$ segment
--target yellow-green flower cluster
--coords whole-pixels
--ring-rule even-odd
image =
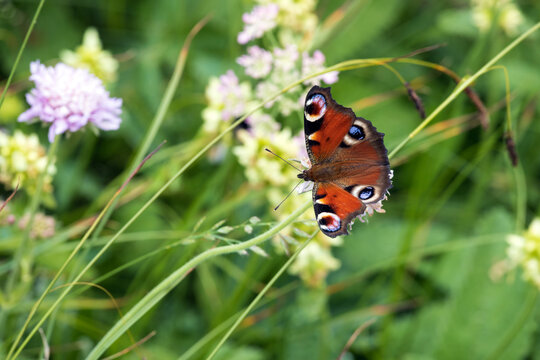
[[[5,98],[0,109],[0,123],[7,123],[16,120],[19,115],[25,110],[25,106],[21,98],[16,95],[8,93]]]
[[[316,241],[312,241],[304,248],[290,268],[290,273],[299,275],[302,280],[308,285],[312,287],[318,287],[323,283],[329,271],[335,270],[339,268],[340,264],[339,260],[332,256],[329,247],[325,247]]]
[[[314,12],[317,4],[316,0],[257,0],[258,3],[264,5],[273,4],[277,5],[279,9],[276,21],[279,27],[278,36],[283,43],[288,43],[294,39],[298,40],[302,38],[309,37],[314,33],[318,22],[318,19]]]
[[[36,213],[33,220],[29,235],[33,239],[44,239],[52,237],[55,233],[55,221],[53,217],[46,215],[42,213]],[[30,215],[26,214],[19,220],[18,227],[21,229],[25,229],[30,219]]]
[[[296,157],[298,147],[294,143],[299,141],[294,139],[290,129],[286,128],[282,130],[279,129],[280,126],[268,116],[263,116],[248,130],[239,130],[237,135],[240,141],[240,145],[234,147],[233,152],[237,157],[239,162],[244,166],[246,176],[249,182],[255,186],[288,186],[294,183],[298,171],[279,159],[263,150],[268,147],[278,155],[287,158],[293,153]]]
[[[510,267],[515,268],[519,266],[523,268],[525,279],[531,282],[540,289],[540,218],[535,218],[531,223],[527,231],[522,236],[513,234],[508,236],[507,239],[508,244],[507,253],[509,259]]]
[[[95,28],[88,28],[84,34],[82,45],[78,46],[75,51],[67,50],[62,51],[60,55],[62,62],[73,67],[86,69],[106,83],[110,83],[115,81],[117,77],[118,61],[113,57],[109,51],[103,50],[99,35]]]
[[[478,28],[482,31],[487,31],[495,24],[499,26],[509,35],[514,35],[518,33],[519,27],[524,23],[524,19],[523,15],[516,4],[510,0],[472,0],[472,9],[473,19]]]
[[[215,133],[224,130],[233,121],[244,114],[246,112],[251,100],[252,94],[251,85],[247,82],[240,83],[233,71],[229,70],[226,74],[220,76],[219,78],[215,77],[211,78],[205,92],[208,103],[208,107],[203,110],[202,115],[204,121],[203,130],[207,133]]]
[[[3,183],[7,188],[14,189],[18,183],[20,188],[24,189],[31,194],[35,192],[38,178],[41,173],[46,172],[44,180],[43,190],[46,192],[52,192],[52,178],[56,171],[55,165],[51,163],[46,170],[47,162],[46,151],[40,144],[38,138],[35,134],[30,135],[26,135],[17,130],[12,137],[0,132],[0,183]]]
[[[233,148],[233,152],[244,167],[246,176],[249,182],[253,186],[267,189],[266,195],[270,204],[278,204],[284,199],[288,191],[298,182],[297,171],[280,159],[264,151],[268,147],[275,153],[285,159],[295,158],[304,159],[307,155],[305,148],[303,134],[293,136],[288,128],[280,129],[280,125],[274,121],[272,117],[261,113],[251,117],[248,123],[249,130],[239,130],[237,134],[240,144]],[[291,272],[298,275],[309,286],[316,287],[321,285],[324,281],[328,272],[338,268],[340,264],[338,260],[332,256],[331,246],[341,245],[341,238],[332,239],[319,232],[311,242],[299,255],[291,267]],[[308,211],[293,224],[282,231],[273,240],[277,252],[294,252],[301,242],[305,241],[308,235],[316,231],[317,227],[312,211]],[[311,193],[304,195],[293,193],[274,214],[280,221],[311,198]]]

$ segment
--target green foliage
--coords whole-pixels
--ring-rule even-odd
[[[254,305],[213,359],[335,359],[343,351],[349,338],[363,324],[369,324],[354,340],[343,359],[540,359],[538,288],[523,280],[521,269],[499,272],[507,256],[507,234],[521,234],[539,211],[540,196],[538,142],[540,134],[538,93],[540,46],[537,31],[498,62],[509,70],[512,126],[520,160],[516,169],[511,165],[503,137],[508,128],[505,110],[505,80],[501,68],[483,74],[472,84],[490,113],[490,129],[482,130],[475,115],[477,109],[463,93],[391,159],[395,175],[385,214],[375,214],[367,224],[356,222],[350,235],[332,251],[341,264],[319,287],[309,287],[293,274],[276,275],[288,258],[275,234],[300,217],[309,204],[276,216],[266,196],[270,189],[251,185],[231,148],[239,142],[234,130],[220,133],[225,154],[219,159],[201,151],[213,138],[203,136],[201,112],[206,106],[205,92],[209,79],[233,69],[242,79],[246,78],[236,60],[246,50],[236,42],[243,13],[252,10],[252,1],[62,1],[48,0],[43,8],[9,87],[10,102],[22,102],[28,89],[29,62],[39,59],[46,64],[56,64],[61,49],[75,49],[88,27],[97,27],[104,47],[120,60],[118,81],[107,86],[112,95],[123,99],[122,128],[97,135],[88,130],[61,137],[56,154],[53,200],[41,205],[41,210],[56,219],[56,234],[46,239],[25,241],[24,231],[6,222],[7,211],[21,217],[33,199],[22,188],[0,214],[0,358],[5,358],[36,303],[41,303],[19,342],[29,340],[17,358],[38,359],[44,347],[40,333],[27,334],[41,327],[55,359],[99,358],[130,349],[125,358],[206,359],[247,306]],[[347,60],[399,56],[433,44],[447,45],[414,57],[447,67],[463,78],[472,75],[516,37],[497,24],[484,31],[477,29],[470,2],[380,1],[319,1],[316,13],[320,21],[310,46],[325,53],[328,66]],[[388,69],[374,66],[340,72],[340,81],[331,87],[335,98],[373,122],[384,135],[390,153],[422,122],[402,85]],[[4,87],[37,6],[24,1],[0,2],[0,88]],[[449,96],[456,84],[450,77],[416,63],[390,63],[415,88],[429,114]],[[208,14],[214,15],[192,41],[178,86],[169,87],[181,48],[193,26]],[[35,134],[49,147],[42,124],[17,123],[12,114],[2,116],[6,102],[0,107],[1,132]],[[540,6],[536,1],[515,1],[524,16],[516,35],[534,25]],[[65,269],[59,272],[92,223],[112,198],[111,208]],[[142,168],[116,199],[115,193],[141,159],[163,140],[168,141]],[[298,132],[302,123],[300,110],[279,121]],[[157,117],[163,122],[146,148],[141,147]],[[276,282],[259,301],[251,302],[274,277]],[[7,187],[1,189],[4,200],[13,190]],[[39,301],[50,283],[53,291]],[[324,21],[338,14],[336,24]],[[152,333],[142,344],[133,345]],[[50,281],[60,275],[54,287]]]

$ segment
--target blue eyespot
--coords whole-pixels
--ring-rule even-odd
[[[360,126],[356,125],[351,125],[353,126],[349,129],[348,134],[350,136],[354,139],[358,140],[362,140],[365,138],[365,134],[363,130]]]
[[[362,200],[366,200],[370,198],[374,195],[374,188],[372,187],[366,187],[360,191],[359,198]]]

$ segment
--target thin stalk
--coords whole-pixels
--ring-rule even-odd
[[[47,160],[45,168],[42,173],[39,174],[37,181],[35,194],[33,196],[27,212],[29,219],[26,225],[20,245],[18,246],[14,256],[14,265],[11,273],[8,278],[5,290],[5,295],[9,302],[9,300],[15,283],[19,276],[19,272],[22,272],[23,278],[29,274],[31,265],[32,249],[30,235],[37,210],[40,204],[43,187],[49,167],[52,163],[55,156],[59,141],[60,136],[56,136],[47,153]]]
[[[491,354],[487,358],[488,360],[492,360],[499,359],[503,355],[505,351],[510,345],[520,331],[529,320],[534,311],[534,310],[537,305],[537,301],[539,292],[536,288],[531,286],[524,303],[521,312],[516,320],[509,329],[502,340],[495,348]]]
[[[155,287],[129,310],[124,317],[117,322],[104,336],[85,359],[90,360],[98,359],[108,348],[113,343],[129,328],[184,279],[187,274],[200,264],[216,256],[229,254],[248,249],[253,246],[258,245],[269,239],[294,221],[312,206],[312,201],[308,200],[286,218],[275,226],[262,234],[242,243],[213,248],[202,253],[194,257],[172,273]]]
[[[42,8],[46,0],[41,0],[35,12],[22,44],[20,48],[9,76],[1,95],[0,96],[0,107],[2,106],[5,96],[9,87],[11,83],[21,57],[26,45],[35,25],[40,14]]]
[[[275,94],[256,106],[250,111],[233,123],[221,133],[208,143],[193,157],[154,194],[124,225],[104,246],[89,262],[71,282],[78,282],[81,278],[88,270],[103,254],[114,242],[164,191],[194,163],[212,147],[247,118],[266,104],[274,100],[282,94],[300,84],[311,77],[306,78],[295,82]],[[73,251],[49,285],[33,307],[18,335],[8,354],[7,360],[11,360],[11,354],[15,359],[30,340],[32,336],[36,334],[39,328],[50,315],[72,288],[73,286],[67,287],[32,329],[20,346],[15,352],[15,348],[21,339],[23,334],[35,312],[54,283],[59,277],[90,235],[100,224],[120,193],[123,188],[123,185],[115,194],[107,204],[90,228]]]
[[[182,77],[184,70],[191,43],[194,38],[210,19],[211,16],[206,16],[195,25],[188,34],[180,51],[175,66],[173,73],[160,103],[158,109],[144,138],[142,143],[132,161],[130,166],[127,167],[128,171],[126,177],[130,174],[135,167],[139,164],[143,157],[148,151],[156,135],[164,120],[178,86]],[[116,206],[116,200],[105,215],[103,220],[96,230],[92,238],[93,241],[101,232],[108,220],[112,212]],[[89,250],[85,250],[83,258],[85,258]]]
[[[184,353],[176,360],[187,360],[192,358],[192,356],[202,349],[214,338],[221,333],[225,331],[228,327],[232,325],[236,317],[240,315],[242,310],[238,311],[213,329],[201,338],[194,344]],[[283,287],[278,289],[259,303],[258,307],[263,306],[289,293],[295,289],[298,285],[293,282],[288,284]]]
[[[84,273],[77,277],[75,281],[67,287],[57,300],[53,304],[42,318],[38,321],[37,325],[33,328],[17,350],[15,350],[31,320],[46,296],[51,290],[54,285],[68,265],[75,256],[98,225],[107,211],[115,200],[122,192],[124,188],[143,165],[162,145],[163,143],[146,157],[131,174],[111,198],[105,207],[97,217],[76,247],[65,261],[59,270],[55,275],[43,293],[33,306],[9,351],[6,358],[7,360],[16,358],[44,322],[55,310],[63,298],[64,298],[74,285],[74,283],[78,282]]]
[[[151,123],[150,128],[147,130],[146,135],[132,162],[132,167],[135,167],[142,159],[149,149],[156,136],[156,135],[164,120],[184,71],[187,58],[191,44],[194,38],[207,23],[212,16],[208,15],[201,20],[190,30],[181,49],[171,78],[157,112]]]
[[[288,260],[279,270],[272,278],[238,318],[237,319],[213,350],[207,358],[207,360],[211,360],[216,354],[230,336],[239,325],[257,304],[282,274],[292,263],[298,256],[302,250],[306,247],[319,231],[318,228],[295,252]]]
[[[414,130],[390,153],[389,158],[394,156],[401,148],[413,138],[423,129],[447,106],[462,92],[473,83],[476,79],[487,71],[497,62],[520,43],[534,32],[540,28],[540,21],[517,38],[496,55],[474,74],[471,76],[463,79],[446,99]]]

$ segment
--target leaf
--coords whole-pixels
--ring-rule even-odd
[[[223,220],[218,221],[217,223],[213,225],[211,229],[214,230],[218,228],[226,222],[227,221],[223,219]]]
[[[254,225],[260,222],[260,218],[259,218],[256,216],[252,216],[249,220],[249,222],[253,225]]]
[[[447,253],[439,260],[429,262],[424,270],[428,269],[433,281],[448,289],[444,300],[427,303],[418,311],[396,322],[391,328],[391,340],[387,342],[387,356],[394,357],[407,355],[422,356],[439,359],[474,358],[484,358],[490,355],[503,340],[516,320],[523,305],[530,286],[518,279],[512,283],[503,282],[493,283],[489,277],[490,267],[497,261],[505,257],[505,249],[504,234],[499,234],[500,241],[463,249]],[[500,356],[505,359],[521,359],[525,357],[531,344],[533,334],[537,326],[532,316],[505,351]],[[509,214],[501,210],[495,210],[477,221],[476,231],[483,234],[511,232],[513,227]]]
[[[249,248],[250,250],[259,255],[264,257],[268,257],[268,254],[261,248],[257,246],[253,246]]]
[[[223,234],[227,234],[231,232],[234,228],[230,226],[224,226],[220,228],[217,231],[218,233]]]

